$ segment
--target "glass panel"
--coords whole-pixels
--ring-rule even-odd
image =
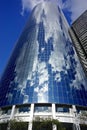
[[[63,107],[56,107],[56,112],[62,112],[66,113],[69,112],[69,108]]]
[[[30,111],[30,107],[28,106],[23,106],[19,108],[18,109],[19,113],[24,112],[29,112]]]
[[[38,112],[51,112],[51,110],[52,112],[51,107],[45,106],[35,106],[35,110],[33,111]]]
[[[11,109],[2,109],[2,114],[5,114],[10,115],[11,113]]]

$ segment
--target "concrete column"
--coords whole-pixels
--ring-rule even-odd
[[[55,104],[52,104],[52,116],[54,120],[56,117],[55,111],[56,109]]]
[[[79,119],[78,121],[77,115],[77,111],[75,105],[72,106],[73,116],[74,116],[73,119],[74,117],[73,124],[73,130],[80,130]]]
[[[52,116],[54,120],[56,117],[56,111],[55,113],[56,109],[55,104],[52,104]],[[53,130],[57,130],[57,126],[55,124],[51,127],[53,127]]]
[[[72,108],[72,113],[75,118],[77,115],[77,111],[75,105],[73,105]]]
[[[11,120],[14,118],[15,108],[15,104],[14,106],[13,104],[12,109],[10,117],[10,121]]]
[[[30,117],[30,121],[28,126],[28,130],[32,130],[32,124],[34,111],[34,104],[31,104]]]
[[[72,108],[74,112],[76,112],[76,108],[75,105],[72,105]]]
[[[30,115],[31,121],[33,119],[34,109],[34,104],[31,104],[31,108]]]
[[[73,124],[73,130],[81,130],[80,127],[80,125],[78,124]]]
[[[11,121],[14,117],[15,109],[15,105],[13,105],[12,108],[10,118]],[[7,130],[10,130],[10,121],[8,124]]]
[[[32,122],[29,122],[28,129],[28,130],[32,130]]]
[[[57,130],[57,126],[55,125],[51,126],[54,128],[51,129],[56,130]]]

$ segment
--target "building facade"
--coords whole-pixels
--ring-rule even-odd
[[[0,122],[13,119],[20,119],[27,122],[30,122],[28,129],[32,129],[32,120],[39,116],[39,117],[44,118],[49,118],[58,119],[60,122],[67,123],[71,129],[71,127],[78,130],[80,129],[79,124],[81,123],[79,119],[76,115],[77,111],[86,110],[87,106],[87,79],[85,75],[82,67],[79,60],[68,32],[69,27],[63,14],[59,7],[53,3],[49,2],[46,2],[39,4],[34,8],[28,21],[15,47],[11,57],[5,70],[2,76],[0,83],[0,105],[1,109],[0,114],[1,114],[0,118]]]
[[[71,29],[73,31],[70,31],[71,36],[74,42],[74,44],[76,48],[78,55],[82,64],[84,70],[86,74],[87,77],[87,10],[72,24]]]

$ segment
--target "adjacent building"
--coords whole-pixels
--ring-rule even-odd
[[[87,10],[72,24],[71,28],[72,32],[71,30],[70,32],[72,39],[74,42],[75,47],[77,52],[80,59],[80,63],[81,62],[86,75],[87,77]]]
[[[20,119],[26,122],[30,122],[28,129],[32,129],[32,120],[38,117],[45,118],[57,119],[65,124],[71,129],[80,129],[79,123],[80,125],[81,123],[78,116],[75,115],[82,110],[86,110],[87,106],[87,79],[84,72],[81,64],[79,60],[76,52],[68,32],[69,27],[65,18],[62,12],[56,4],[49,2],[44,2],[39,4],[34,8],[28,21],[15,47],[7,66],[2,77],[0,81],[0,106],[1,108],[0,115],[1,113],[0,120],[1,123],[10,119]]]

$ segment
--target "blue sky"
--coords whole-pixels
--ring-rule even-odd
[[[87,9],[87,0],[0,0],[0,77],[2,73],[12,52],[14,46],[21,33],[28,18],[33,7],[37,4],[44,1],[49,1],[56,2],[64,12],[67,19],[69,23],[71,23],[83,12]]]

